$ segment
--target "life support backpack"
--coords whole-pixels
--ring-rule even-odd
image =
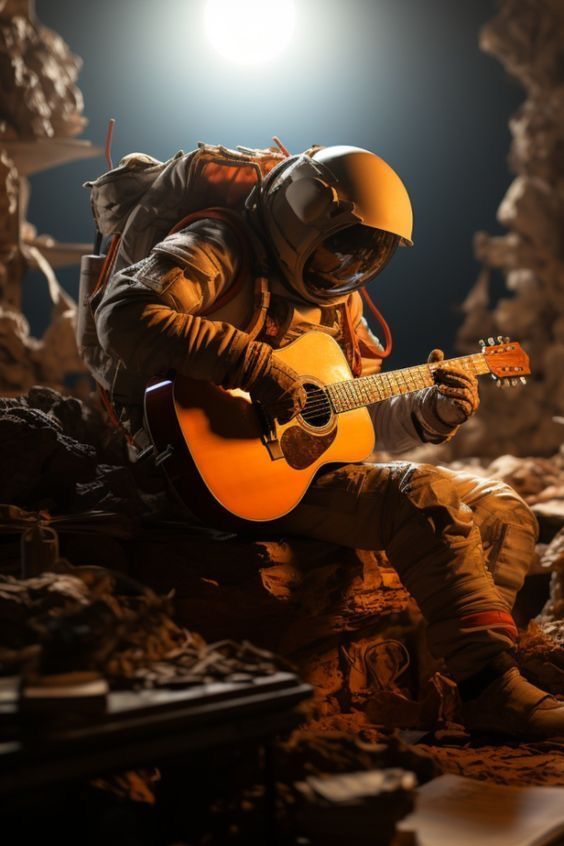
[[[269,296],[264,264],[264,252],[256,241],[251,242],[248,228],[243,225],[240,213],[251,190],[271,169],[286,157],[287,152],[275,148],[255,149],[240,147],[234,150],[225,147],[200,143],[197,149],[188,153],[180,152],[166,162],[161,162],[148,155],[136,153],[125,156],[118,165],[84,186],[91,190],[91,207],[96,226],[99,252],[82,258],[76,334],[79,352],[99,386],[103,402],[112,416],[111,395],[115,364],[100,345],[94,320],[94,311],[112,274],[146,257],[154,246],[166,236],[202,218],[220,219],[229,225],[237,239],[241,256],[238,274],[214,309],[223,305],[235,296],[251,271],[256,278],[257,304],[249,332],[257,335],[266,314]],[[100,250],[105,238],[108,247],[104,255]]]

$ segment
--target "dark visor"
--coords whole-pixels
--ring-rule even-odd
[[[328,297],[349,292],[363,286],[381,272],[391,258],[399,244],[399,236],[388,232],[357,224],[333,234],[315,249],[305,264],[303,274],[304,283],[313,293],[326,294]]]

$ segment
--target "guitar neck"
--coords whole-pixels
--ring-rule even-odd
[[[435,384],[433,373],[436,369],[449,364],[455,365],[467,373],[478,377],[491,372],[483,352],[442,361],[424,364],[404,369],[362,377],[328,385],[326,387],[335,411],[339,413],[355,409],[385,400],[397,395],[411,393]]]

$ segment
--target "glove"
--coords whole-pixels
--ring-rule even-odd
[[[273,356],[269,370],[265,373],[251,390],[251,398],[265,407],[267,411],[281,423],[287,423],[305,407],[307,396],[306,392],[300,380],[299,374],[295,370]]]
[[[434,411],[440,422],[448,426],[454,427],[466,421],[479,407],[478,381],[474,375],[467,373],[454,365],[450,364],[433,370],[436,383],[434,395]],[[439,349],[433,349],[428,358],[429,363],[437,362],[444,360],[444,352]]]
[[[254,341],[248,344],[243,357],[234,370],[230,371],[222,386],[228,388],[237,387],[250,393],[252,400],[264,406],[266,411],[282,423],[288,422],[304,408],[307,400],[307,394],[296,371],[274,356],[272,349],[268,344]]]

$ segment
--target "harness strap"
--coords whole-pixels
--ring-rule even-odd
[[[257,276],[255,282],[255,296],[256,308],[247,331],[252,341],[255,340],[265,324],[271,300],[271,295],[269,285],[268,278],[264,276]]]
[[[384,348],[381,352],[374,347],[374,357],[381,358],[381,359],[386,358],[391,354],[393,345],[391,331],[389,326],[381,313],[372,300],[368,292],[365,288],[361,288],[360,291],[361,295],[371,311],[378,321],[383,330],[384,336]]]
[[[343,320],[343,339],[345,344],[347,356],[354,377],[360,376],[362,371],[362,359],[358,339],[352,321],[351,308],[348,298],[342,306]]]

